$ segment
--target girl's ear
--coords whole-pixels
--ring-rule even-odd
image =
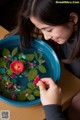
[[[70,15],[70,21],[71,21],[75,24],[77,24],[78,20],[78,15],[74,12],[73,11]]]

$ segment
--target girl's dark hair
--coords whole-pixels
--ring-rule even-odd
[[[23,43],[23,40],[25,44],[27,47],[30,40],[31,34],[33,30],[34,26],[31,22],[30,20],[30,16],[33,16],[38,19],[42,21],[43,21],[43,23],[50,25],[61,25],[65,24],[69,22],[70,14],[72,12],[76,12],[78,15],[79,19],[77,24],[78,24],[77,35],[77,39],[75,41],[75,45],[74,43],[72,54],[69,56],[70,57],[63,62],[69,62],[79,55],[80,51],[80,30],[79,32],[80,26],[80,5],[78,4],[58,4],[57,5],[56,0],[24,0],[23,3],[22,7],[19,14],[18,23],[18,28],[20,35],[21,39],[21,43]]]

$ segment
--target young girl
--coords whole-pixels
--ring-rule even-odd
[[[24,0],[24,2],[22,6],[22,8],[19,15],[18,23],[18,27],[21,38],[21,43],[25,42],[25,45],[29,45],[28,44],[30,40],[31,35],[33,31],[34,26],[41,30],[44,36],[45,40],[50,40],[50,39],[54,41],[55,42],[60,45],[62,53],[64,60],[62,61],[66,64],[67,64],[68,69],[76,76],[79,78],[80,78],[80,4],[78,3],[73,4],[69,3],[63,4],[56,3],[56,1],[54,0]],[[77,119],[78,120],[77,117],[75,120]],[[79,96],[78,99],[80,96],[80,94]],[[24,36],[24,40],[23,38]]]

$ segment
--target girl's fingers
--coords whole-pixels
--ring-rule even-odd
[[[51,87],[55,86],[56,85],[53,79],[49,78],[42,78],[41,81],[45,83],[45,84],[50,86]]]
[[[39,81],[37,85],[38,86],[39,86],[40,91],[45,91],[46,89],[45,88],[45,84],[41,81]]]

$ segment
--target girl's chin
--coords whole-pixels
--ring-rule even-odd
[[[65,42],[59,42],[57,43],[61,45],[67,43]]]
[[[56,43],[61,45],[65,43],[65,42],[60,41],[56,41]]]

